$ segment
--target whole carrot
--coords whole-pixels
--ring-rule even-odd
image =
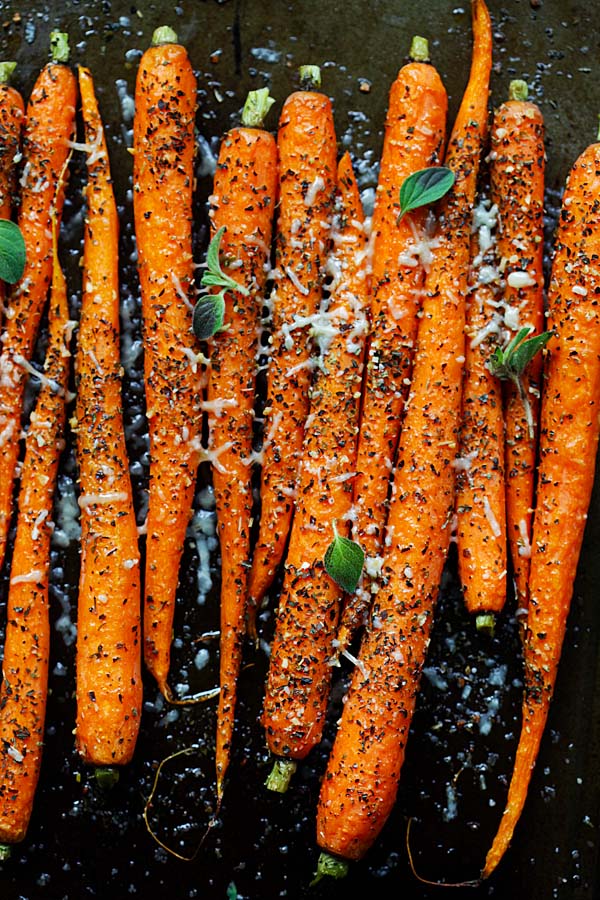
[[[414,172],[439,162],[445,139],[447,104],[446,91],[436,70],[428,61],[428,44],[424,38],[414,38],[411,48],[411,62],[401,68],[390,90],[378,184],[372,223],[372,284],[371,321],[354,490],[355,514],[352,536],[364,549],[367,561],[362,581],[357,592],[346,599],[338,635],[340,652],[346,648],[361,625],[377,583],[387,511],[391,471],[396,451],[404,402],[407,394],[425,269],[429,264],[432,244],[425,233],[425,217],[422,211],[400,218],[399,191],[404,180]]]
[[[65,402],[70,364],[70,354],[65,344],[69,317],[65,282],[55,249],[49,319],[49,340],[41,386],[27,433],[25,457],[22,470],[17,527],[10,577],[3,665],[3,679],[0,691],[0,841],[10,844],[24,840],[30,819],[40,770],[44,736],[50,636],[48,600],[52,511],[60,454],[64,442]],[[59,226],[54,222],[55,241]]]
[[[456,462],[457,470],[456,506],[458,565],[466,607],[476,618],[477,629],[493,632],[495,615],[503,608],[506,597],[506,517],[504,459],[504,423],[501,384],[489,369],[488,360],[498,343],[497,306],[497,291],[485,276],[486,270],[494,268],[495,259],[489,224],[480,224],[475,215],[476,228],[471,243],[471,273],[472,289],[466,304],[466,342],[460,432],[460,455]],[[491,219],[482,199],[480,205],[484,218]]]
[[[21,145],[21,134],[24,117],[24,107],[23,100],[19,92],[8,83],[16,67],[16,62],[0,62],[0,219],[11,219],[16,189],[16,174]],[[4,283],[0,283],[0,324],[3,316],[6,291]]]
[[[8,530],[10,523],[15,472],[18,457],[24,387],[52,275],[51,207],[60,223],[64,194],[62,186],[57,193],[57,185],[70,151],[69,144],[74,132],[77,84],[74,75],[66,64],[69,52],[67,34],[53,33],[51,37],[52,61],[44,67],[37,79],[29,99],[23,133],[23,153],[24,167],[21,179],[21,201],[18,222],[26,243],[26,263],[23,276],[11,293],[3,332],[0,360],[0,566],[4,558]]]
[[[438,230],[439,244],[426,280],[426,292],[419,327],[411,390],[403,425],[388,521],[382,585],[374,600],[370,625],[361,644],[359,658],[321,788],[317,817],[317,839],[322,850],[317,874],[344,875],[349,860],[361,858],[377,837],[395,802],[409,729],[430,634],[437,594],[449,543],[454,494],[454,459],[457,447],[464,346],[465,302],[471,222],[480,154],[487,129],[487,107],[492,48],[491,22],[484,0],[472,0],[474,41],[471,73],[450,140],[445,163],[455,173],[455,186],[441,204]]]
[[[77,361],[76,448],[79,473],[81,520],[81,560],[77,621],[77,692],[76,747],[85,762],[100,766],[128,763],[132,756],[139,728],[142,703],[140,585],[140,557],[122,414],[121,371],[119,331],[118,215],[113,191],[107,147],[90,71],[79,67],[79,81],[85,136],[88,149],[82,300]]]
[[[331,331],[328,345],[324,348],[310,397],[310,413],[306,426],[293,523],[286,560],[266,688],[263,717],[268,747],[278,758],[266,786],[284,792],[297,760],[304,758],[320,740],[325,719],[342,589],[325,570],[324,561],[335,531],[347,536],[352,500],[352,479],[355,467],[360,391],[367,320],[368,288],[364,216],[349,154],[343,155],[338,168],[339,220],[334,235],[334,282],[327,314]]]
[[[261,505],[259,533],[253,556],[249,584],[248,629],[255,636],[256,609],[273,581],[287,544],[293,513],[293,500],[302,448],[303,431],[309,403],[308,394],[312,373],[310,330],[321,302],[323,290],[323,272],[330,242],[330,229],[337,168],[337,150],[331,102],[325,95],[314,89],[295,92],[284,103],[278,128],[279,180],[279,200],[276,245],[277,280],[272,297],[272,333],[268,373],[267,405],[264,411],[264,440],[260,491]],[[309,71],[309,84],[315,88],[321,83],[317,67],[306,67]]]
[[[529,783],[538,753],[555,684],[594,477],[600,418],[597,411],[600,397],[600,314],[596,300],[600,291],[600,274],[592,261],[600,257],[600,142],[590,145],[579,157],[568,176],[557,233],[548,300],[548,326],[555,334],[548,346],[547,364],[543,380],[540,437],[540,454],[529,582],[529,602],[524,646],[525,676],[521,732],[506,807],[481,875],[484,879],[493,872],[508,847],[526,799]]]
[[[543,117],[538,107],[527,100],[527,85],[521,81],[513,81],[509,88],[509,100],[495,111],[491,133],[492,148],[490,174],[492,200],[498,207],[499,223],[497,239],[497,254],[503,268],[504,288],[504,326],[512,338],[522,326],[530,326],[537,334],[545,328],[543,297],[543,213],[545,157]],[[522,390],[509,380],[505,385],[505,446],[507,530],[519,609],[526,610],[528,602],[528,581],[531,551],[531,533],[535,467],[537,455],[541,358],[538,354],[530,363],[521,378]]]
[[[152,45],[143,55],[138,70],[135,93],[134,144],[134,215],[142,302],[145,386],[150,438],[150,464],[145,573],[144,626],[144,660],[164,696],[171,697],[168,679],[173,621],[181,555],[192,506],[199,457],[201,392],[197,372],[198,343],[192,332],[192,297],[194,290],[194,265],[192,255],[192,200],[196,80],[186,51],[170,27],[155,30]]]
[[[222,141],[215,174],[210,212],[212,233],[217,234],[224,228],[222,247],[226,273],[245,288],[245,293],[229,291],[225,293],[224,327],[212,340],[206,404],[209,410],[209,450],[219,450],[212,472],[222,564],[221,589],[220,693],[218,711],[216,761],[218,799],[222,796],[224,778],[228,767],[234,723],[236,688],[246,624],[245,618],[253,495],[251,470],[255,390],[259,331],[277,190],[277,145],[274,137],[261,126],[272,101],[265,90],[250,92],[242,116],[242,125],[229,131]]]

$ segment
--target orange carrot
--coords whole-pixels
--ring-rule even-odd
[[[0,62],[0,219],[11,219],[13,204],[16,192],[16,163],[20,155],[21,141],[21,133],[24,117],[24,107],[23,100],[19,92],[8,83],[16,67],[16,62]],[[5,284],[0,282],[0,322],[2,322],[6,292]]]
[[[340,201],[338,230],[334,231],[334,284],[327,314],[330,337],[329,347],[324,347],[310,398],[310,413],[306,426],[296,503],[266,687],[263,719],[268,747],[279,758],[266,786],[283,792],[298,759],[303,759],[320,740],[325,719],[342,589],[324,569],[324,559],[335,530],[346,536],[352,503],[352,477],[355,465],[360,392],[367,318],[367,238],[360,198],[349,155],[343,155],[337,172]]]
[[[230,130],[222,142],[215,174],[210,214],[213,234],[224,228],[222,250],[225,261],[224,271],[248,290],[246,294],[228,291],[225,295],[225,329],[216,334],[212,343],[206,405],[209,410],[209,449],[214,453],[213,476],[221,557],[221,607],[220,692],[218,712],[216,761],[218,799],[222,797],[224,778],[228,767],[234,723],[236,688],[246,624],[245,620],[253,497],[251,472],[255,386],[262,301],[266,280],[277,188],[277,146],[274,137],[260,126],[269,106],[268,89],[249,94],[242,118],[242,126]]]
[[[378,185],[372,225],[373,255],[371,325],[358,449],[357,476],[354,484],[355,516],[353,538],[364,548],[368,563],[359,590],[345,601],[338,637],[341,652],[347,647],[363,621],[377,583],[376,574],[380,560],[390,484],[390,474],[395,455],[403,407],[408,388],[426,258],[417,253],[418,247],[427,255],[429,245],[424,231],[425,216],[422,210],[400,220],[399,191],[404,180],[415,171],[438,163],[445,139],[447,100],[445,89],[435,68],[428,63],[428,45],[423,38],[415,38],[411,47],[412,62],[402,67],[390,91]]]
[[[308,411],[308,394],[312,372],[309,330],[322,298],[324,266],[330,242],[330,227],[336,175],[336,142],[331,102],[325,95],[314,90],[295,92],[285,101],[279,122],[278,147],[280,166],[279,202],[276,246],[278,279],[272,297],[272,334],[268,376],[267,405],[264,411],[265,429],[260,495],[261,505],[259,536],[254,551],[249,583],[248,629],[254,636],[256,609],[273,581],[287,544],[293,513],[293,499],[301,454],[304,424]]]
[[[10,577],[2,684],[0,692],[0,841],[12,844],[24,839],[30,819],[40,770],[44,735],[50,636],[48,597],[50,558],[51,516],[60,454],[64,442],[65,402],[70,364],[70,354],[65,344],[69,316],[65,282],[55,249],[49,319],[50,333],[43,375],[37,375],[42,382],[27,434],[25,458],[21,475],[17,528]],[[54,220],[54,237],[55,243],[59,224]]]
[[[522,325],[530,325],[537,334],[544,330],[543,285],[543,240],[544,156],[544,128],[542,114],[536,105],[527,101],[527,87],[523,81],[511,82],[508,101],[495,112],[492,129],[491,195],[499,211],[497,250],[506,283],[504,292],[505,322],[512,337]],[[507,527],[512,560],[518,608],[527,609],[535,467],[538,440],[539,390],[541,375],[541,356],[537,355],[522,376],[524,394],[528,401],[528,409],[515,385],[507,382],[505,394],[505,411],[506,433],[505,444]]]
[[[121,371],[119,332],[118,214],[113,192],[106,141],[89,70],[79,68],[79,82],[86,142],[88,146],[85,236],[83,266],[83,292],[76,373],[77,377],[76,431],[80,489],[81,527],[81,567],[78,598],[76,747],[85,762],[101,766],[127,763],[132,757],[139,727],[142,704],[140,590],[140,557],[122,415]]]
[[[487,101],[492,48],[491,22],[484,0],[472,0],[474,40],[471,73],[451,137],[445,164],[455,172],[455,186],[441,204],[438,235],[439,242],[426,281],[426,292],[419,326],[411,390],[403,424],[388,520],[382,586],[374,599],[370,627],[366,632],[322,785],[317,816],[317,838],[322,850],[317,874],[344,875],[349,860],[361,858],[375,841],[395,802],[409,729],[430,634],[437,594],[449,543],[454,494],[453,460],[456,455],[464,345],[465,306],[471,222],[480,154],[487,129]]]
[[[600,397],[600,315],[597,298],[600,294],[600,277],[594,261],[600,257],[600,141],[588,147],[577,160],[568,177],[557,234],[548,299],[548,325],[555,335],[548,345],[547,364],[543,381],[540,438],[540,456],[529,581],[529,602],[525,643],[525,684],[522,712],[522,727],[506,807],[482,873],[484,879],[493,872],[508,847],[526,799],[529,783],[538,753],[555,684],[594,477],[600,418],[597,411]]]
[[[471,244],[471,271],[472,289],[466,305],[466,327],[465,370],[463,383],[460,440],[460,456],[457,462],[456,504],[458,565],[466,607],[475,616],[478,629],[493,632],[495,615],[503,608],[506,597],[506,530],[504,456],[504,426],[501,384],[488,367],[488,360],[498,342],[496,321],[496,292],[491,283],[479,280],[480,273],[494,262],[493,247],[490,243],[488,226],[483,226],[483,232],[475,231]]]
[[[201,389],[197,372],[198,343],[192,332],[192,306],[190,300],[194,291],[194,265],[192,255],[192,200],[196,80],[186,51],[170,27],[155,30],[152,47],[145,52],[139,64],[135,95],[134,141],[134,213],[142,303],[146,399],[150,436],[150,471],[146,550],[144,621],[144,660],[164,696],[172,698],[168,682],[172,629],[181,555],[193,500],[199,458]]]
[[[24,170],[21,179],[22,190],[18,222],[26,243],[26,264],[23,276],[11,294],[3,333],[0,360],[0,567],[3,562],[11,516],[14,480],[20,445],[19,439],[26,373],[29,366],[52,275],[51,207],[60,223],[64,194],[62,187],[57,193],[57,185],[69,152],[69,143],[73,135],[77,87],[75,77],[65,63],[68,57],[67,35],[54,33],[51,37],[53,61],[47,64],[36,81],[28,103],[23,135]]]

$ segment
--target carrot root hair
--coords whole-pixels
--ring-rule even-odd
[[[413,817],[409,817],[406,830],[406,847],[409,864],[411,872],[416,879],[422,883],[431,886],[452,888],[461,887],[479,887],[481,884],[481,878],[458,882],[449,882],[429,880],[420,875],[416,870],[410,844],[410,834]]]

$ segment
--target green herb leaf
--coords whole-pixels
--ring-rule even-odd
[[[199,340],[207,340],[223,327],[225,308],[224,292],[216,294],[207,294],[200,297],[195,305],[192,324],[194,333]]]
[[[533,358],[546,344],[555,333],[552,331],[546,332],[527,338],[533,329],[529,327],[524,327],[516,334],[505,348],[496,348],[489,361],[489,366],[492,374],[501,379],[517,381]]]
[[[22,277],[26,260],[26,251],[24,238],[18,226],[10,220],[0,219],[0,279],[11,284],[15,283]]]
[[[249,290],[222,271],[220,260],[220,247],[223,235],[226,229],[224,225],[214,235],[208,247],[206,259],[206,270],[203,275],[201,281],[202,285],[206,287],[217,286],[227,290],[232,290],[240,293],[245,296],[249,295]]]
[[[238,894],[237,887],[233,881],[228,884],[226,891],[227,900],[237,900]]]
[[[435,166],[416,171],[404,180],[401,186],[399,195],[401,211],[397,221],[399,222],[408,211],[433,203],[444,196],[452,187],[455,181],[454,171],[446,167]]]
[[[334,539],[328,547],[324,557],[324,566],[329,576],[347,593],[353,593],[357,588],[361,575],[365,557],[363,549],[358,543],[335,533]]]

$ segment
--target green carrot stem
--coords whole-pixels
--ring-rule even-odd
[[[524,80],[518,79],[510,81],[509,88],[509,99],[515,101],[526,101],[528,98],[528,85]]]
[[[430,59],[429,54],[429,45],[427,39],[417,35],[414,35],[412,39],[409,55],[412,60],[416,62],[429,62]]]
[[[324,877],[331,877],[335,879],[340,879],[346,876],[349,870],[349,865],[348,861],[332,855],[324,851],[320,854],[317,867],[317,872],[310,884],[311,887],[315,885]]]
[[[68,62],[70,53],[69,42],[69,35],[65,32],[53,31],[50,35],[50,49],[52,62],[65,64]]]
[[[153,31],[152,42],[152,46],[158,46],[166,44],[173,44],[178,43],[178,34],[169,26],[160,26]]]
[[[17,63],[14,61],[4,61],[0,63],[0,83],[5,84],[9,82],[16,67]]]
[[[304,65],[299,67],[299,73],[301,85],[304,90],[318,90],[321,86],[321,71],[319,66],[311,65]]]
[[[296,770],[297,764],[294,760],[279,758],[276,759],[271,772],[266,780],[265,785],[268,789],[280,793],[285,793],[289,786],[292,776]]]
[[[241,116],[241,122],[244,127],[255,128],[259,128],[263,127],[264,121],[271,107],[275,101],[269,94],[269,89],[266,87],[261,89],[249,92]]]

